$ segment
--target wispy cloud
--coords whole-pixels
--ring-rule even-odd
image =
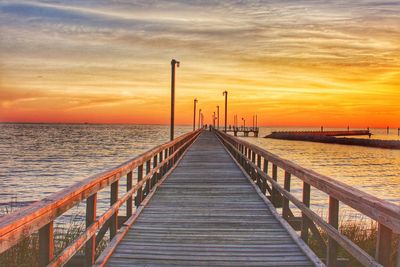
[[[1,1],[0,30],[0,87],[3,110],[17,106],[15,101],[24,101],[32,107],[57,106],[64,112],[77,112],[93,108],[120,111],[129,104],[123,96],[123,91],[137,98],[137,106],[145,113],[146,105],[164,110],[169,86],[169,60],[175,56],[182,61],[182,67],[178,72],[178,109],[185,110],[194,96],[203,99],[204,110],[213,108],[221,89],[230,88],[237,113],[250,102],[259,104],[253,108],[263,112],[279,115],[278,109],[298,110],[298,120],[307,117],[313,100],[322,114],[340,114],[348,116],[359,109],[361,100],[363,109],[370,110],[383,103],[399,102],[400,42],[400,2],[368,0],[346,1],[293,1],[287,0],[217,1],[213,0],[199,1],[165,1],[157,0],[117,1],[95,0],[22,1]],[[269,109],[262,104],[268,99],[274,101],[276,109]],[[60,93],[68,96],[68,102],[57,101]],[[181,122],[190,121],[183,111]],[[290,111],[286,121],[292,120],[295,113]]]

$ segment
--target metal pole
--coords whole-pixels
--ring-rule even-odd
[[[242,118],[243,122],[243,127],[245,130],[245,120],[246,119]]]
[[[178,68],[180,63],[174,59],[172,59],[171,62],[171,114],[170,133],[170,140],[172,141],[174,138],[174,119],[175,101],[175,71],[177,66]]]
[[[258,126],[258,118],[256,114],[256,129]]]
[[[219,129],[219,105],[217,105],[217,129]]]
[[[213,113],[213,126],[215,129],[215,110]]]
[[[226,91],[224,91],[223,94],[225,97],[225,120],[224,127],[225,125],[224,129],[225,127],[225,132],[227,132],[227,102],[228,92]]]
[[[201,118],[202,112],[201,114],[202,109],[199,109],[199,113],[198,124],[198,128],[200,128],[201,122]]]
[[[193,121],[193,131],[195,131],[196,119],[196,105],[198,101],[196,97],[194,100],[194,106]]]

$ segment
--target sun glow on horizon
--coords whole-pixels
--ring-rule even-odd
[[[317,1],[271,1],[221,2],[143,1],[122,2],[96,1],[17,1],[0,3],[1,10],[0,71],[0,122],[63,122],[168,124],[170,108],[170,60],[175,57],[183,63],[177,71],[176,124],[192,124],[193,98],[199,98],[198,106],[204,111],[205,123],[210,123],[216,105],[220,105],[223,119],[223,90],[229,90],[229,123],[233,123],[233,116],[246,117],[248,121],[257,113],[259,125],[348,127],[400,127],[400,3],[381,3],[370,1],[335,2]]]

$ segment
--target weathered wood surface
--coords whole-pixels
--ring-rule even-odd
[[[292,238],[293,232],[277,218],[265,201],[256,190],[219,142],[213,133],[204,132],[192,146],[178,166],[154,195],[133,226],[118,245],[106,266],[191,266],[195,265],[216,266],[313,266],[317,264],[312,261],[314,255],[304,248],[304,243],[296,239]]]

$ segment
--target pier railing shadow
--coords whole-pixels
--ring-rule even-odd
[[[90,177],[29,206],[4,217],[0,218],[0,254],[16,245],[25,238],[37,233],[39,234],[39,266],[62,266],[84,247],[85,253],[85,266],[90,266],[95,263],[96,247],[108,230],[110,234],[110,242],[117,242],[116,240],[123,237],[123,233],[134,223],[137,218],[136,214],[143,208],[142,203],[146,202],[146,197],[154,192],[153,188],[174,169],[178,161],[187,149],[197,138],[202,130],[198,130],[183,135],[169,142],[154,148],[112,169]],[[83,233],[58,255],[54,255],[54,220],[64,213],[86,200],[86,228]],[[105,187],[111,187],[110,194],[110,207],[102,214],[96,215],[97,193]],[[123,222],[119,222],[118,210],[125,204],[126,206],[126,216]],[[126,192],[120,196],[119,192],[119,183],[122,178],[126,178]],[[108,257],[113,251],[105,251],[99,257]],[[137,183],[133,184],[133,173],[137,173]],[[134,205],[136,206],[136,211],[133,215]],[[103,258],[97,261],[103,262]]]
[[[318,241],[320,246],[326,251],[326,266],[338,266],[338,245],[344,249],[364,266],[383,266],[387,267],[400,266],[399,248],[393,247],[395,235],[400,233],[400,207],[394,204],[380,199],[333,179],[302,167],[290,161],[284,159],[254,145],[220,131],[215,131],[218,137],[231,154],[258,186],[262,193],[266,194],[276,208],[282,207],[282,215],[295,230],[300,231],[302,240],[307,244],[310,231]],[[340,201],[378,223],[378,233],[375,258],[371,256],[355,244],[338,230],[339,222],[339,205]],[[310,199],[311,187],[328,194],[329,199],[328,222],[319,215],[310,209]],[[292,175],[303,181],[302,200],[296,198],[290,191],[291,179]],[[296,217],[288,205],[291,201],[301,212],[301,217]],[[284,185],[278,184],[278,167],[284,171]],[[328,236],[327,244],[322,237],[319,229],[323,230]],[[392,259],[395,253],[397,248],[397,259]]]

